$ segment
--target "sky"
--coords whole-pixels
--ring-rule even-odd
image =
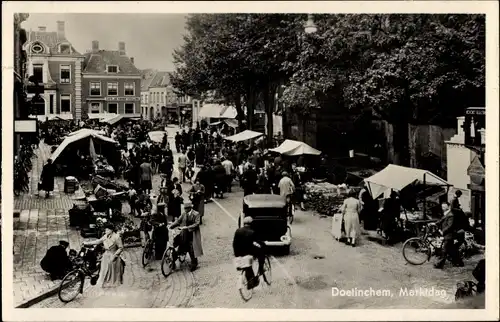
[[[57,21],[65,21],[65,29],[66,37],[79,52],[83,53],[91,48],[93,39],[99,41],[99,49],[118,50],[118,42],[125,42],[127,55],[134,58],[136,67],[140,69],[150,68],[165,71],[173,71],[174,67],[171,53],[183,43],[185,15],[181,14],[110,14],[106,13],[100,14],[58,14],[36,13],[31,15],[21,26],[27,30],[38,30],[38,26],[45,26],[47,31],[57,31]]]

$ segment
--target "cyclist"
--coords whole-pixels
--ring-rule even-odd
[[[265,254],[264,250],[265,244],[257,239],[254,230],[250,227],[253,220],[251,217],[245,217],[243,221],[243,226],[237,229],[235,232],[233,240],[233,251],[235,257],[243,257],[249,255],[256,257],[259,263],[259,276],[263,273]],[[259,279],[254,279],[255,275],[252,266],[245,268],[245,275],[248,282],[248,289],[251,289],[255,287],[259,284]]]

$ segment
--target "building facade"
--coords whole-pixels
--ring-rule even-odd
[[[57,32],[48,32],[44,26],[39,27],[37,31],[29,31],[25,48],[28,60],[27,69],[27,76],[32,86],[28,86],[28,100],[36,96],[37,100],[32,112],[38,119],[43,120],[52,116],[56,116],[67,119],[79,119],[81,115],[82,89],[82,65],[84,57],[72,45],[65,35],[65,21],[57,21]]]
[[[28,14],[16,13],[14,17],[14,91],[13,99],[14,117],[15,121],[25,119],[29,116],[29,105],[27,104],[25,88],[25,78],[27,57],[26,52],[24,49],[24,45],[27,40],[27,33],[21,26],[22,22],[26,20],[29,16]],[[21,142],[21,133],[14,133],[14,155],[17,155]],[[0,113],[0,125],[2,121],[2,117]],[[1,148],[1,139],[0,141],[0,150]],[[0,155],[0,163],[1,161],[1,153]]]
[[[101,116],[108,114],[117,114],[135,117],[140,117],[141,85],[141,72],[135,67],[133,58],[126,55],[125,46],[125,42],[118,42],[118,51],[104,50],[99,49],[99,41],[93,41],[91,50],[85,53],[84,57],[82,77],[83,81],[82,110],[82,116],[85,118],[90,117],[92,113],[94,117]]]
[[[192,119],[192,99],[188,96],[180,96],[175,93],[174,89],[170,82],[169,72],[161,71],[153,71],[155,72],[144,71],[141,89],[141,110],[144,118],[152,120],[152,119],[165,118],[175,123],[181,122],[184,123],[184,120]]]

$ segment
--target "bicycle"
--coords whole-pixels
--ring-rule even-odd
[[[269,256],[265,255],[263,270],[262,272],[259,272],[258,267],[258,261],[251,254],[246,256],[238,257],[235,258],[235,265],[237,270],[241,272],[238,281],[238,287],[239,293],[242,299],[247,302],[252,298],[253,294],[254,287],[248,287],[249,284],[253,284],[260,279],[260,276],[262,276],[264,281],[267,285],[271,285],[272,279],[272,272],[270,260]],[[247,268],[251,268],[254,272],[256,271],[259,273],[254,276],[252,280],[248,281],[246,277],[245,270]]]
[[[151,260],[155,258],[155,248],[153,238],[153,234],[154,228],[161,226],[163,224],[157,224],[153,223],[151,224],[153,228],[149,231],[148,232],[149,237],[143,250],[142,255],[142,264],[144,268],[151,262]]]
[[[90,277],[91,285],[96,285],[99,276],[102,253],[100,246],[82,246],[79,254],[72,259],[72,263],[75,268],[68,273],[66,275],[61,282],[58,292],[59,300],[65,303],[73,301],[77,295],[83,293],[84,282],[86,277]],[[96,255],[96,259],[95,266],[89,258],[92,252]],[[68,289],[70,291],[69,295],[65,294]]]
[[[174,245],[174,241],[176,236],[181,232],[181,228],[177,228],[172,230],[170,228],[169,230],[171,233],[168,234],[172,236],[171,240],[169,237],[168,245],[162,257],[161,266],[161,271],[165,278],[171,275],[174,270],[174,254],[177,260],[179,260],[180,264],[184,263],[186,259],[187,253],[186,251],[179,252],[179,246]],[[172,240],[172,242],[169,241]]]
[[[431,223],[427,225],[423,236],[419,237],[412,237],[404,242],[402,252],[404,257],[407,262],[413,265],[421,265],[427,261],[429,261],[433,255],[440,256],[443,252],[443,243],[444,239],[438,229],[436,225]],[[465,241],[460,247],[459,251],[461,258],[468,258],[474,246],[474,238],[473,234],[466,232],[465,237]],[[413,259],[411,255],[413,250],[418,256],[423,255],[418,259]]]

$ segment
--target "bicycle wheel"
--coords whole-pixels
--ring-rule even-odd
[[[73,301],[79,293],[83,291],[84,276],[82,272],[78,269],[77,269],[68,273],[63,279],[60,285],[58,293],[59,300],[66,303]]]
[[[264,280],[265,281],[267,285],[271,285],[272,279],[272,270],[271,263],[269,257],[267,257],[265,258],[264,267],[264,271],[262,275]]]
[[[151,260],[153,256],[153,242],[150,238],[146,244],[143,250],[142,257],[142,263],[143,267],[146,267],[149,263]]]
[[[403,256],[407,262],[413,265],[420,265],[429,260],[431,256],[431,249],[426,241],[418,237],[414,237],[409,239],[404,243],[403,248]]]
[[[248,282],[246,278],[244,270],[241,270],[241,273],[238,279],[238,289],[241,297],[245,302],[249,301],[252,297],[253,293],[253,288],[248,288]]]
[[[173,259],[173,255],[172,250],[174,250],[170,247],[168,247],[164,253],[162,259],[161,264],[161,268],[162,274],[166,277],[168,277],[173,271],[173,263],[174,265]]]

